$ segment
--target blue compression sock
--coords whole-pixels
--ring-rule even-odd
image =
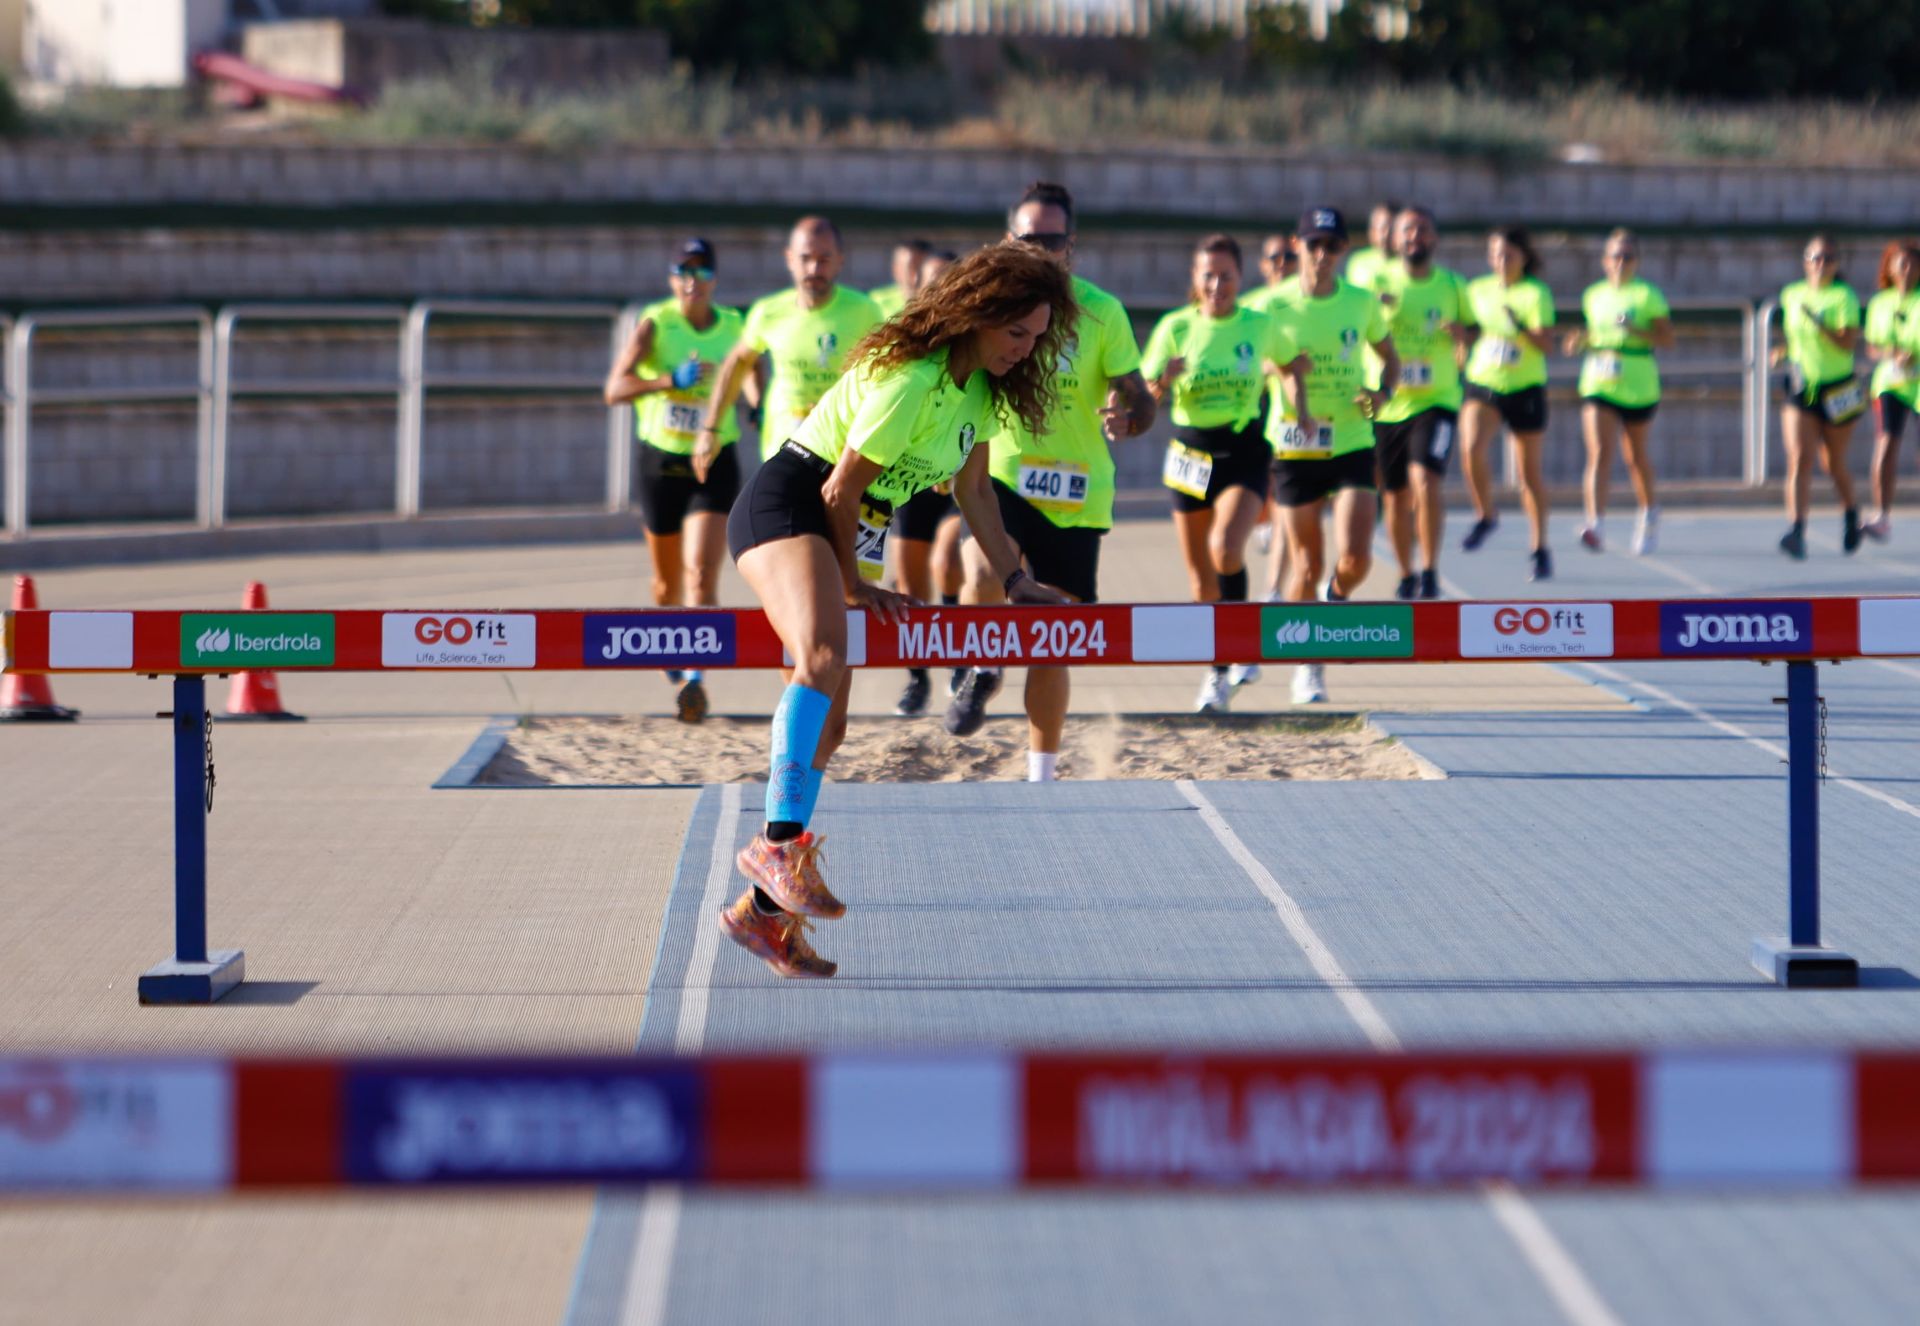
[[[770,774],[766,796],[766,818],[769,823],[790,822],[805,824],[818,790],[819,776],[811,767],[832,702],[829,695],[795,683],[787,685],[774,714]]]
[[[799,809],[801,823],[810,823],[815,810],[824,780],[824,772],[813,767],[807,770],[803,794]]]

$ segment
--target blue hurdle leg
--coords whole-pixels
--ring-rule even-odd
[[[1820,876],[1818,799],[1821,774],[1819,703],[1816,666],[1811,660],[1787,663],[1789,931],[1786,939],[1755,939],[1750,957],[1755,967],[1779,984],[1790,987],[1846,988],[1858,985],[1858,965],[1856,959],[1821,944],[1819,904]]]
[[[207,950],[207,822],[209,803],[208,719],[204,676],[194,675],[174,678],[173,739],[175,809],[175,954],[149,970],[138,979],[138,997],[142,1004],[210,1004],[243,981],[245,956],[238,950]]]

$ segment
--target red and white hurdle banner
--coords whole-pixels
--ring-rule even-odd
[[[1920,656],[1920,597],[1862,598],[1371,603],[1089,605],[1066,607],[924,607],[889,625],[861,612],[849,612],[849,657],[854,666],[943,666],[962,663],[1111,665],[1264,661],[1417,662],[1699,658],[1839,659],[1866,656]],[[312,671],[735,668],[780,667],[783,649],[760,611],[718,608],[614,610],[205,611],[22,611],[5,613],[0,670],[24,673],[108,672],[176,675],[268,669]]]
[[[1461,1185],[1497,1179],[1524,1185],[1775,1186],[1801,1188],[1920,1179],[1920,1052],[1665,1050],[1634,1053],[1461,1053],[1392,1055],[1017,1055],[997,1053],[828,1053],[804,1058],[263,1062],[0,1058],[0,1193],[571,1184],[781,1185],[829,1189],[957,1190],[1056,1186],[1225,1188]]]

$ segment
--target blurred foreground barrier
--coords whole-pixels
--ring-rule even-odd
[[[0,1193],[580,1184],[784,1185],[824,1189],[1003,1190],[1035,1185],[1128,1188],[1511,1184],[1825,1188],[1920,1179],[1920,1052],[1661,1050],[1655,1052],[1197,1055],[922,1052],[763,1058],[266,1062],[0,1059]]]
[[[1823,773],[1823,702],[1817,692],[1816,661],[1920,655],[1920,597],[1798,599],[1117,605],[916,608],[906,620],[883,624],[863,611],[848,612],[848,657],[852,666],[1091,665],[1281,662],[1401,663],[1682,660],[1782,662],[1787,670],[1789,924],[1785,938],[1755,940],[1752,962],[1775,982],[1790,986],[1852,986],[1858,982],[1857,961],[1820,943],[1818,785]],[[716,608],[683,610],[13,611],[0,624],[0,671],[23,674],[100,672],[174,675],[176,922],[175,958],[148,971],[139,984],[142,1002],[211,1002],[243,979],[240,951],[208,951],[206,937],[206,821],[213,790],[212,722],[205,701],[205,676],[260,669],[313,672],[772,668],[784,663],[782,648],[761,611]]]

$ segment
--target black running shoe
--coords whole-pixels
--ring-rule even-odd
[[[1441,594],[1436,571],[1429,569],[1419,573],[1418,598],[1424,600],[1435,600],[1440,598]]]
[[[925,714],[930,694],[930,677],[927,669],[911,669],[909,673],[909,679],[895,707],[895,715],[903,717],[917,717]]]
[[[1790,529],[1779,541],[1778,546],[1783,553],[1796,560],[1805,560],[1807,554],[1804,531],[1797,525]]]
[[[686,683],[676,695],[677,715],[680,722],[691,724],[701,723],[709,712],[709,700],[702,681],[697,679]]]
[[[1534,582],[1546,581],[1553,577],[1552,559],[1549,550],[1543,547],[1535,550],[1530,555],[1530,567],[1528,579]]]
[[[1862,527],[1857,508],[1849,508],[1844,511],[1843,522],[1843,549],[1845,553],[1851,554],[1857,551],[1862,542]]]
[[[967,668],[956,668],[951,671],[947,692],[949,698],[957,695],[965,681],[969,671]]]
[[[1463,539],[1461,546],[1464,551],[1475,551],[1480,547],[1496,528],[1498,522],[1496,516],[1476,520]]]
[[[1412,600],[1417,597],[1419,586],[1419,577],[1415,575],[1409,575],[1400,578],[1397,584],[1394,597],[1399,600]]]
[[[944,720],[945,731],[957,736],[968,736],[978,731],[984,722],[988,704],[1001,687],[1001,674],[971,668],[950,705]]]

